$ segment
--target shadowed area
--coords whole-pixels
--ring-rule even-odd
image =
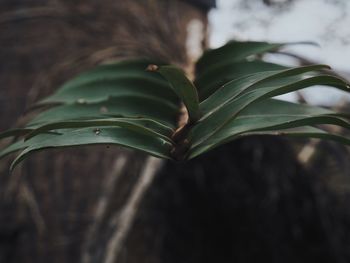
[[[146,198],[130,242],[138,238],[139,233],[143,233],[148,241],[146,251],[160,250],[161,262],[304,262],[347,262],[350,258],[348,247],[350,243],[349,235],[350,233],[348,195],[341,198],[326,185],[327,172],[318,170],[308,171],[299,164],[295,158],[295,152],[287,140],[271,137],[253,137],[239,140],[187,163],[168,163],[158,175]],[[130,262],[134,262],[129,254]]]

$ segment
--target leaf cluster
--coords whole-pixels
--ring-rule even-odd
[[[326,71],[330,68],[326,65],[314,65],[299,67],[288,67],[266,62],[260,58],[266,53],[278,51],[285,44],[274,44],[263,42],[240,42],[232,41],[220,48],[206,51],[196,64],[196,77],[192,82],[181,69],[175,66],[156,63],[146,59],[125,61],[99,66],[74,78],[66,83],[50,96],[38,102],[35,106],[47,108],[36,116],[24,127],[12,129],[1,133],[0,139],[12,137],[14,141],[0,152],[0,158],[14,152],[20,152],[12,163],[11,169],[33,152],[45,149],[95,144],[119,145],[136,149],[161,158],[180,160],[188,160],[235,139],[245,136],[260,134],[311,137],[334,140],[346,144],[350,144],[349,138],[321,128],[324,123],[350,129],[349,115],[318,107],[281,101],[273,97],[317,85],[325,85],[349,92],[349,84],[344,80]],[[185,121],[179,121],[180,110],[185,108]]]

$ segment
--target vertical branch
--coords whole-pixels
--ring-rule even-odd
[[[30,212],[37,229],[38,233],[41,234],[47,229],[46,224],[44,219],[40,211],[40,209],[37,201],[32,190],[30,189],[29,185],[25,182],[24,181],[21,185],[20,194],[23,199],[28,206]]]
[[[111,170],[111,172],[106,178],[102,192],[98,202],[95,214],[94,222],[87,232],[85,245],[83,245],[82,258],[82,262],[88,263],[91,262],[92,257],[90,254],[93,249],[95,237],[97,236],[101,226],[105,222],[108,215],[108,208],[110,207],[110,203],[113,199],[112,197],[116,188],[118,183],[118,179],[119,179],[124,169],[127,162],[127,158],[125,155],[121,155],[115,162],[114,166]]]
[[[139,208],[139,206],[143,197],[153,180],[157,171],[159,170],[163,162],[162,160],[154,157],[149,157],[146,162],[144,168],[127,201],[125,205],[120,212],[116,218],[117,228],[107,245],[105,263],[114,263],[118,258],[122,249],[129,232],[134,222],[136,214]]]

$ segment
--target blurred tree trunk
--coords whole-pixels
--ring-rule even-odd
[[[187,67],[189,61],[186,50],[187,26],[193,18],[203,23],[203,34],[206,26],[206,12],[183,1],[166,0],[124,1],[65,1],[45,0],[25,1],[3,0],[0,5],[0,58],[2,62],[0,66],[0,110],[1,114],[0,131],[12,127],[33,102],[51,93],[62,83],[76,74],[103,62],[139,56],[158,58]],[[118,231],[118,226],[114,221],[123,204],[129,197],[135,183],[144,169],[146,156],[117,148],[94,147],[82,148],[60,151],[53,150],[36,154],[26,162],[9,178],[7,171],[8,163],[1,161],[0,172],[1,193],[0,206],[0,262],[105,262],[114,232]],[[159,262],[157,248],[150,250],[145,248],[143,236],[139,235],[127,248],[123,248],[122,257],[128,260],[119,262]],[[28,118],[20,118],[19,124]]]
[[[306,162],[306,169],[298,162],[294,150],[304,147],[293,147],[284,139],[254,137],[239,140],[185,164],[166,163],[152,168],[152,162],[143,155],[114,147],[83,147],[35,154],[9,177],[7,171],[8,164],[0,161],[0,262],[85,262],[171,263],[218,262],[282,262],[287,263],[334,262],[338,263],[349,262],[350,222],[348,194],[340,197],[327,188],[327,184],[339,170],[326,174],[330,166],[345,171],[347,166],[337,160],[337,156],[347,156],[346,150],[337,146],[331,151],[325,147],[314,149],[316,153]],[[186,51],[187,27],[193,18],[200,20],[205,32],[206,20],[205,12],[183,1],[169,0],[149,0],[103,1],[103,4],[92,0],[69,1],[41,0],[3,0],[0,5],[0,57],[3,62],[0,66],[0,94],[0,130],[11,127],[33,102],[51,93],[59,85],[79,72],[106,61],[139,56],[158,58],[187,67],[190,61]],[[125,204],[133,204],[135,189],[145,173],[160,168],[137,212],[129,205],[129,214],[135,213],[135,221],[124,220]],[[134,223],[128,232],[129,223]]]

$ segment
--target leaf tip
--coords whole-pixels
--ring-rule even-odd
[[[12,174],[18,163],[16,160],[12,162],[9,169],[9,174]]]

